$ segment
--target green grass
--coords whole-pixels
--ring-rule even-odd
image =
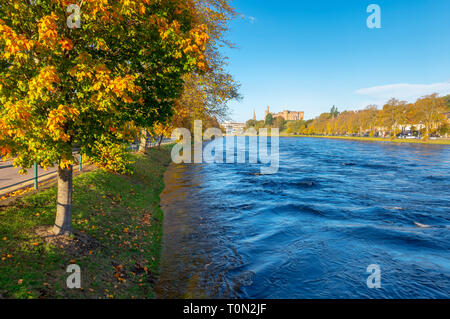
[[[402,143],[423,144],[427,144],[446,145],[450,145],[450,139],[429,140],[427,141],[416,139],[394,139],[392,140],[388,138],[361,137],[332,136],[300,135],[280,135],[286,137],[305,137],[316,138],[339,139],[349,140],[366,141],[385,142],[398,143]]]
[[[99,170],[86,173],[74,179],[73,228],[97,241],[100,247],[88,252],[72,252],[62,247],[55,247],[36,235],[35,231],[38,226],[53,225],[56,212],[56,186],[36,194],[23,197],[6,207],[0,208],[0,298],[152,298],[155,279],[157,275],[161,243],[163,214],[159,205],[160,200],[159,196],[164,186],[163,175],[170,160],[170,146],[163,146],[160,150],[152,148],[147,155],[133,155],[135,160],[135,174],[128,176],[118,175]],[[82,289],[67,289],[66,280],[70,274],[66,273],[66,267],[74,262],[81,267]]]

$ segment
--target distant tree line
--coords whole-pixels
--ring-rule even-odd
[[[270,112],[263,121],[250,120],[246,122],[246,128],[256,128],[254,129],[258,130],[261,128],[277,128],[281,131],[286,130],[287,126],[291,123],[290,121],[286,121],[283,117],[274,117]]]
[[[369,105],[365,109],[357,111],[345,111],[340,113],[334,105],[329,113],[324,113],[314,119],[305,122],[300,121],[287,124],[287,133],[294,133],[312,135],[350,135],[385,136],[394,137],[403,132],[409,131],[419,133],[425,138],[429,138],[431,134],[445,135],[450,133],[450,127],[448,117],[448,112],[450,112],[450,95],[439,97],[438,94],[432,94],[418,99],[415,103],[411,103],[394,99],[389,100],[380,110],[377,105]]]

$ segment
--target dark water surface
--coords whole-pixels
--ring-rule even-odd
[[[449,298],[450,288],[450,146],[376,143],[336,140],[299,138],[280,138],[280,168],[278,174],[258,176],[259,165],[232,164],[173,165],[166,174],[166,188],[162,196],[162,205],[165,215],[163,253],[161,263],[161,276],[157,288],[157,296],[161,298],[383,298]],[[381,266],[381,289],[369,289],[366,284],[367,276],[366,269],[371,263]],[[428,228],[418,227],[415,223],[432,226]]]

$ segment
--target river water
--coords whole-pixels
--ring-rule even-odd
[[[280,171],[273,175],[259,175],[260,167],[254,164],[198,164],[172,165],[166,173],[166,188],[162,195],[162,207],[165,213],[163,247],[160,278],[156,288],[157,298],[449,298],[450,288],[450,146],[399,144],[305,138],[280,138]],[[367,285],[368,265],[380,265],[381,288],[370,289]],[[244,147],[245,141],[240,141],[236,147]]]

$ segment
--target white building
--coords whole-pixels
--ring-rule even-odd
[[[238,123],[230,122],[227,122],[223,123],[223,127],[224,127],[226,131],[226,135],[230,136],[234,136],[241,135],[244,133],[246,125],[245,123]]]

